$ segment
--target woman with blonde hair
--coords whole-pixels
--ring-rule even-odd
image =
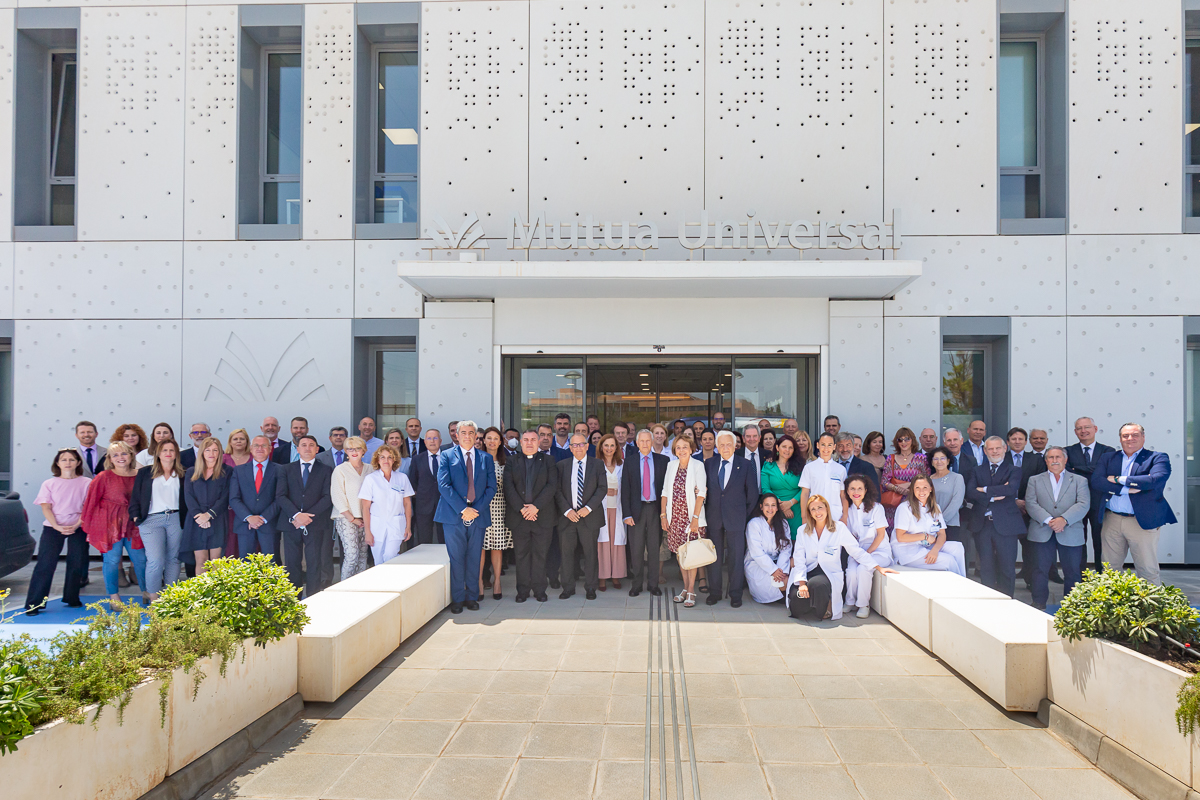
[[[144,590],[146,561],[144,547],[137,527],[132,524],[128,512],[130,497],[137,472],[134,447],[120,439],[110,443],[106,456],[105,467],[89,484],[82,511],[81,522],[89,544],[103,555],[103,572],[107,593],[111,601],[119,601],[120,577],[120,565],[123,551],[128,553],[139,584]]]
[[[671,447],[677,459],[668,464],[664,478],[660,519],[670,551],[676,555],[685,542],[706,537],[705,498],[707,494],[707,479],[703,463],[692,456],[693,441],[685,435],[690,431],[685,430],[683,435],[677,438]],[[672,599],[688,608],[694,607],[696,598],[695,589],[697,573],[703,569],[681,569],[684,588]]]
[[[793,438],[796,444],[797,452],[797,457],[800,459],[802,466],[812,461],[817,457],[811,436],[805,430],[799,430]]]
[[[192,510],[184,522],[181,550],[195,553],[196,575],[204,574],[206,560],[221,557],[228,528],[229,506],[229,472],[225,467],[223,448],[218,438],[210,436],[202,441],[195,465],[186,471],[183,485],[186,505]]]
[[[370,464],[362,462],[368,448],[365,440],[358,436],[350,436],[343,443],[343,451],[346,460],[335,468],[331,480],[332,517],[342,550],[341,581],[367,569],[367,552],[362,505],[359,495],[364,480],[373,470]]]
[[[921,475],[912,480],[907,499],[896,510],[892,549],[896,563],[909,567],[952,572],[965,577],[965,551],[962,543],[947,541],[945,516],[937,503],[933,483],[929,477]]]
[[[403,474],[407,475],[411,463],[411,459],[406,432],[398,428],[394,428],[388,430],[384,437],[384,442],[395,449],[399,460],[395,468]]]
[[[412,522],[412,497],[415,493],[407,476],[398,470],[402,458],[394,446],[385,443],[375,450],[371,460],[372,472],[364,477],[359,494],[361,503],[365,542],[370,548],[376,565],[384,564],[399,554],[404,543],[411,538]]]
[[[239,428],[234,430],[229,434],[224,452],[225,456],[224,461],[225,465],[231,468],[242,465],[250,460],[252,456],[249,449],[251,438],[246,428]]]
[[[179,553],[182,535],[180,518],[186,518],[187,510],[183,484],[184,472],[179,461],[179,446],[172,438],[150,443],[155,449],[154,462],[146,469],[139,469],[132,490],[129,509],[130,520],[138,527],[146,552],[147,561],[145,589],[152,601],[156,600],[163,586],[178,581],[180,567]]]
[[[793,567],[788,583],[788,609],[793,618],[800,619],[809,614],[821,615],[822,619],[839,620],[842,615],[842,591],[845,578],[841,558],[842,550],[861,565],[881,573],[894,571],[878,565],[870,554],[865,551],[844,523],[833,518],[828,500],[818,494],[809,496],[805,510],[806,521],[797,535],[793,552]]]

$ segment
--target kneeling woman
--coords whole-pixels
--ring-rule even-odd
[[[846,483],[846,492],[850,503],[848,511],[847,526],[862,548],[871,556],[873,564],[867,565],[856,563],[849,565],[846,573],[847,589],[847,606],[857,606],[856,617],[867,618],[870,612],[870,600],[874,566],[887,567],[893,563],[892,552],[887,534],[887,523],[884,508],[880,502],[873,481],[860,474],[850,476]]]
[[[768,493],[761,496],[755,514],[748,523],[746,531],[747,550],[744,562],[745,581],[753,598],[758,603],[774,603],[783,599],[793,550],[789,527],[779,508],[779,501],[775,494]]]
[[[914,479],[910,486],[907,499],[896,508],[893,552],[897,564],[910,567],[953,572],[965,578],[965,553],[962,543],[946,541],[946,522],[936,502],[934,487],[929,478],[921,476]]]
[[[807,502],[805,524],[800,528],[796,539],[793,559],[794,564],[789,581],[788,605],[791,616],[799,619],[810,613],[820,614],[823,619],[839,620],[842,615],[842,595],[844,576],[841,561],[841,549],[845,550],[858,563],[879,572],[894,572],[875,563],[872,556],[863,549],[845,525],[831,517],[828,501],[820,495],[811,495]]]

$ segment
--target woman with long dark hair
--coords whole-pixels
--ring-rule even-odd
[[[41,507],[45,519],[38,549],[38,558],[30,581],[25,607],[27,616],[36,616],[46,604],[63,544],[67,544],[66,574],[63,590],[63,603],[69,607],[83,607],[79,597],[79,590],[87,569],[88,548],[87,535],[81,527],[81,517],[88,487],[92,479],[83,476],[83,460],[77,448],[68,447],[57,450],[51,465],[52,477],[43,482],[33,502]]]
[[[779,510],[779,499],[773,494],[767,493],[760,496],[754,515],[748,523],[746,531],[747,549],[744,564],[746,584],[754,601],[761,603],[774,603],[784,599],[793,547],[789,528]]]
[[[847,479],[846,488],[849,505],[846,525],[862,547],[880,567],[889,567],[893,562],[891,549],[887,534],[887,522],[883,507],[880,503],[874,481],[862,474],[854,474]],[[856,617],[865,618],[870,614],[870,600],[874,568],[856,562],[848,565],[846,572],[846,598],[848,607],[857,606]]]
[[[150,443],[155,452],[153,463],[146,469],[139,470],[134,482],[129,508],[130,521],[139,528],[147,559],[144,588],[153,603],[163,587],[178,581],[180,569],[180,548],[182,537],[181,519],[186,517],[187,509],[182,483],[184,471],[179,461],[179,445],[172,439]]]
[[[136,460],[139,467],[149,466],[153,463],[158,446],[165,441],[175,441],[173,430],[169,423],[161,422],[153,427],[150,438],[145,449],[137,453]]]
[[[776,442],[774,459],[764,463],[761,475],[761,492],[775,494],[779,501],[780,512],[787,521],[790,529],[790,538],[795,541],[797,531],[803,520],[800,509],[792,509],[799,501],[802,490],[799,483],[805,463],[797,456],[794,439],[785,435],[780,435]]]

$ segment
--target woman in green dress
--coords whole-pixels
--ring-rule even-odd
[[[789,526],[791,539],[795,542],[797,530],[803,522],[801,508],[793,508],[799,502],[801,491],[799,483],[804,464],[796,454],[796,446],[793,438],[780,434],[775,445],[775,459],[764,464],[761,474],[761,492],[774,494],[778,497],[781,511]]]

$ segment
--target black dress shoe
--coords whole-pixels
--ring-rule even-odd
[[[27,610],[24,615],[29,617],[38,616],[41,612],[41,608],[32,608],[34,609]]]
[[[559,599],[565,600],[570,598],[574,595],[574,591],[568,591],[564,590],[559,594]]]
[[[550,588],[555,589],[560,589],[561,587],[560,581],[556,578],[551,580],[549,584]]]
[[[662,596],[662,590],[656,586],[649,590],[652,596]]]
[[[81,608],[85,605],[81,602],[77,602],[71,603],[64,602],[64,605],[70,608]]]
[[[453,602],[450,607],[451,614],[458,614],[462,613],[463,609],[463,605],[461,603]]]
[[[716,605],[721,599],[720,595],[709,595],[706,600],[706,605]]]
[[[539,592],[534,595],[536,600],[539,602],[546,602],[548,599],[546,592]]]
[[[522,603],[527,602],[528,596],[524,594],[518,594],[515,599],[517,603]]]
[[[479,603],[476,601],[468,600],[464,606],[469,610],[474,611],[479,610]]]
[[[742,605],[742,601],[739,599],[731,599],[730,603],[732,608],[740,608]]]
[[[628,595],[631,597],[636,597],[640,595],[640,591],[638,588],[634,587],[629,589]]]
[[[593,600],[597,599],[597,594],[595,590],[587,590],[585,596],[587,600]]]

